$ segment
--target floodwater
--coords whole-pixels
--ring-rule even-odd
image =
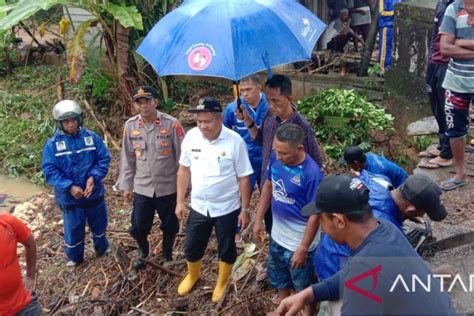
[[[41,188],[26,180],[20,178],[16,178],[10,177],[6,175],[0,174],[0,211],[7,211],[13,206],[23,202],[41,191]],[[4,194],[7,198],[2,202]]]

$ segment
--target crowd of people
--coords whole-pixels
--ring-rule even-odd
[[[179,296],[189,295],[200,278],[205,251],[214,229],[218,247],[218,278],[210,300],[217,303],[222,300],[238,253],[239,232],[251,225],[254,239],[269,237],[267,266],[268,282],[277,292],[280,303],[274,313],[278,315],[295,315],[302,309],[305,315],[314,315],[317,302],[329,301],[322,310],[328,315],[359,314],[455,315],[455,311],[449,295],[437,289],[412,293],[390,287],[399,275],[425,278],[437,271],[422,260],[405,236],[404,221],[422,222],[426,220],[443,221],[448,214],[441,202],[442,189],[450,190],[465,183],[464,146],[474,82],[469,80],[474,62],[474,0],[454,1],[440,0],[436,14],[435,27],[439,29],[434,39],[429,74],[430,99],[440,125],[439,152],[431,163],[451,158],[442,154],[449,144],[457,174],[439,185],[429,177],[418,174],[410,175],[401,167],[381,156],[365,152],[356,146],[347,147],[341,159],[352,172],[324,175],[322,158],[313,128],[293,103],[291,79],[283,75],[274,75],[262,85],[257,74],[241,79],[240,101],[228,104],[225,108],[214,97],[205,97],[188,110],[195,115],[197,126],[186,132],[177,119],[159,110],[156,89],[142,85],[133,90],[133,103],[139,113],[126,121],[123,132],[118,186],[126,203],[132,204],[130,235],[137,241],[137,255],[132,264],[135,269],[142,269],[150,255],[149,235],[157,212],[162,233],[162,260],[172,262],[180,221],[186,220],[184,251],[188,271],[176,290]],[[58,129],[44,146],[42,168],[46,181],[54,188],[55,198],[64,218],[64,251],[67,258],[66,267],[73,269],[84,262],[85,226],[89,226],[96,256],[107,256],[111,250],[107,237],[107,210],[103,180],[109,170],[110,156],[102,138],[84,127],[83,110],[77,102],[65,99],[54,106],[52,114]],[[0,315],[42,315],[41,306],[33,290],[36,276],[36,245],[28,227],[11,214],[0,213]],[[379,282],[359,284],[366,297],[350,286],[354,279],[371,272]],[[16,251],[17,241],[25,246],[27,274],[23,281]],[[366,10],[363,1],[352,1],[348,13],[363,15]],[[251,194],[258,192],[258,205],[254,211],[250,206]],[[445,89],[445,115],[441,115],[443,100],[440,88]]]

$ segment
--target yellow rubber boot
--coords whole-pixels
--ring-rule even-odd
[[[219,270],[217,282],[216,286],[213,292],[212,299],[213,302],[216,303],[220,301],[224,293],[226,287],[229,281],[232,270],[233,264],[229,264],[222,261],[220,261],[219,264]]]
[[[188,273],[179,285],[178,290],[178,294],[181,295],[185,295],[189,293],[192,289],[200,277],[201,267],[201,260],[195,262],[191,262],[187,261]]]

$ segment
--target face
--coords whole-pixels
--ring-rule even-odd
[[[206,112],[198,112],[196,116],[197,125],[199,129],[205,138],[209,140],[213,140],[218,137],[222,127],[223,119],[222,115],[215,115],[214,113]]]
[[[474,0],[465,0],[464,3],[464,7],[468,14],[467,23],[469,26],[474,27]]]
[[[361,163],[357,161],[354,161],[349,164],[350,168],[354,170],[355,171],[359,171],[363,169],[363,163]]]
[[[345,12],[341,12],[340,15],[341,20],[345,22],[347,22],[350,18],[349,13]]]
[[[413,204],[408,204],[407,207],[406,207],[402,209],[400,208],[401,213],[403,214],[405,218],[409,218],[422,217],[426,213],[425,210],[421,209],[417,209]]]
[[[158,100],[154,98],[150,99],[142,98],[138,98],[134,103],[134,105],[138,112],[142,117],[150,117],[156,114],[156,108],[158,104]]]
[[[76,134],[79,129],[79,122],[77,118],[70,118],[62,121],[62,125],[65,133],[72,135]]]
[[[301,155],[304,150],[304,145],[293,146],[288,143],[282,142],[275,138],[273,144],[273,148],[277,159],[283,164],[289,166],[295,165],[300,161]]]
[[[247,104],[254,105],[254,106],[258,105],[258,103],[260,96],[261,86],[257,84],[256,84],[249,80],[250,81],[245,81],[240,84],[240,93],[243,98]]]
[[[289,96],[284,96],[280,94],[280,90],[279,89],[271,88],[267,88],[266,91],[266,95],[269,105],[269,109],[271,113],[275,116],[279,117],[283,114],[288,112],[291,108],[291,97]]]
[[[338,244],[344,244],[345,242],[344,236],[345,232],[344,228],[346,227],[345,223],[345,219],[343,215],[334,213],[332,214],[323,212],[319,216],[322,231],[325,233]]]

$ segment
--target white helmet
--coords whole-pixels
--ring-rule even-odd
[[[68,119],[73,118],[77,118],[80,127],[82,126],[83,120],[83,110],[77,102],[70,100],[62,100],[55,105],[52,112],[54,120],[55,120],[58,128],[64,131],[62,124],[62,121]]]

